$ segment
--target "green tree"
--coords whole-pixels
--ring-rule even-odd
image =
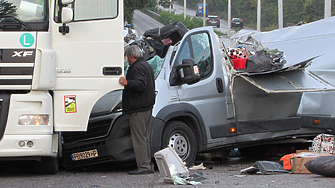
[[[323,18],[324,16],[324,0],[305,0],[304,4],[303,5],[304,19],[306,22],[310,22],[318,20]]]
[[[283,3],[283,18],[284,26],[294,25],[300,22],[300,21],[304,21],[304,12],[302,11],[302,7],[305,0],[284,0]]]
[[[17,7],[14,5],[12,4],[14,3],[9,3],[8,1],[4,0],[0,0],[0,16],[4,16],[6,15],[15,17],[17,16],[16,11],[17,11]]]

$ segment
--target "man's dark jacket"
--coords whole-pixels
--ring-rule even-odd
[[[150,64],[143,59],[137,59],[133,64],[129,66],[126,77],[127,81],[127,85],[124,87],[122,99],[123,113],[128,113],[130,114],[136,112],[140,112],[150,110],[152,109],[155,102],[155,86],[154,73],[153,69]]]

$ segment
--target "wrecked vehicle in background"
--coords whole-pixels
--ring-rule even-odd
[[[149,129],[151,133],[151,155],[169,145],[187,165],[191,165],[195,159],[197,153],[218,149],[230,150],[234,148],[246,149],[256,145],[266,149],[266,145],[279,144],[303,143],[321,133],[334,133],[335,119],[324,114],[318,114],[298,113],[303,93],[334,90],[335,87],[329,84],[319,77],[315,77],[305,70],[306,66],[310,62],[310,58],[290,64],[282,61],[283,65],[273,69],[259,72],[247,72],[243,69],[234,69],[234,62],[230,59],[227,49],[220,42],[212,27],[205,27],[188,30],[180,21],[163,27],[147,31],[141,40],[132,42],[126,45],[136,44],[142,47],[145,53],[145,57],[154,68],[156,84],[156,100]],[[65,167],[71,167],[113,161],[133,161],[135,157],[133,151],[128,122],[128,115],[121,115],[122,110],[121,91],[115,91],[108,94],[97,102],[92,111],[87,132],[63,133],[63,157]],[[85,154],[93,150],[97,151],[97,155],[91,156]],[[319,105],[318,109],[324,108]]]

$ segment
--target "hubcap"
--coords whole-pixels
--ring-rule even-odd
[[[188,155],[188,152],[189,148],[187,140],[184,135],[183,135],[179,133],[173,133],[175,134],[171,135],[169,142],[169,146],[174,149],[175,152],[179,155],[182,160],[186,159]]]

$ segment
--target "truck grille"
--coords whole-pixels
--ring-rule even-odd
[[[2,61],[3,51],[4,50],[0,49],[0,64]]]
[[[30,90],[31,88],[34,68],[35,56],[36,50],[32,49],[0,49],[0,90]]]

